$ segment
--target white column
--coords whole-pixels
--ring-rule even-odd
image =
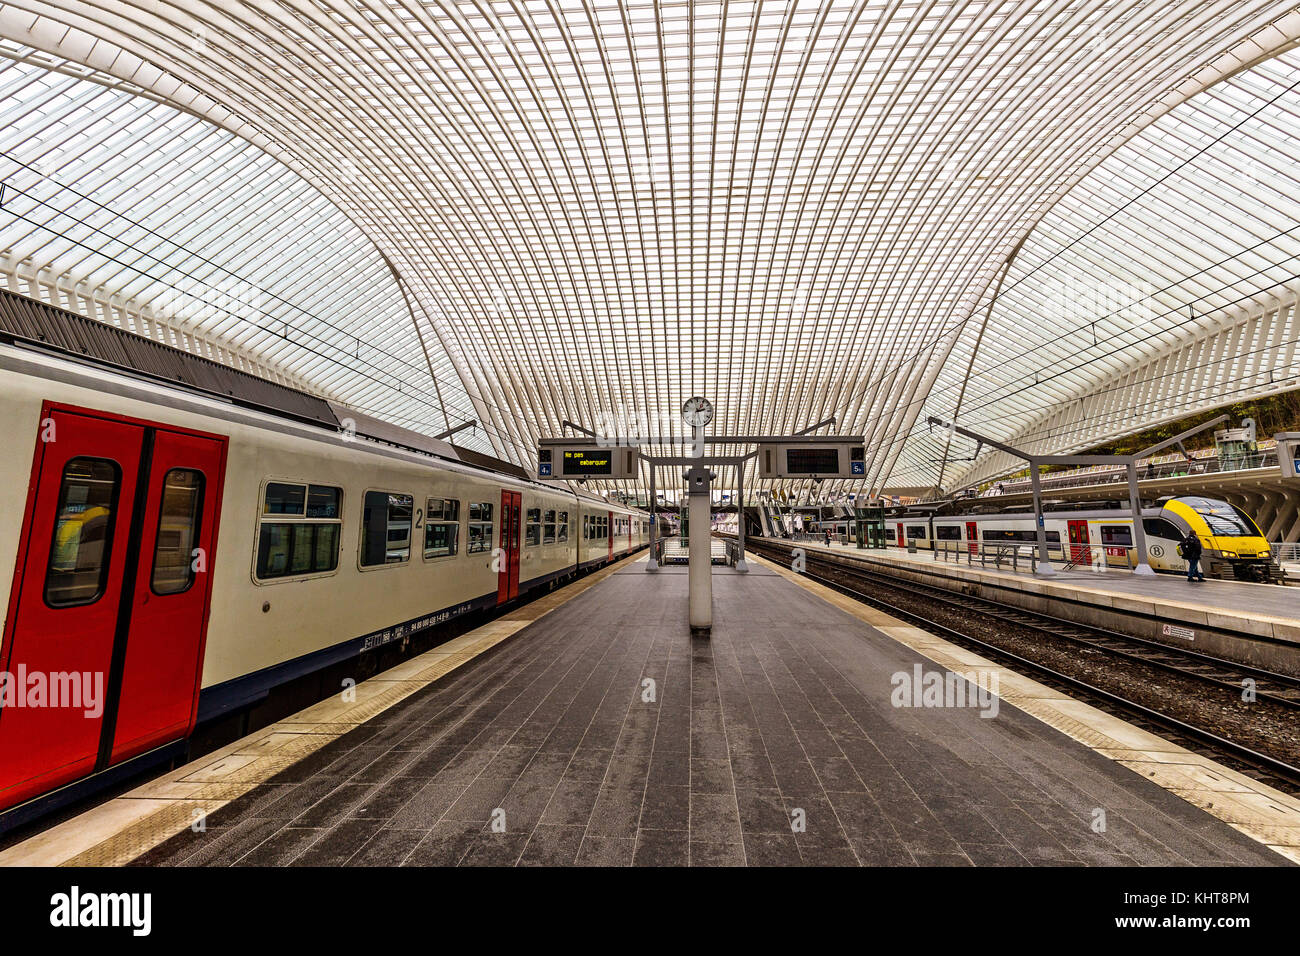
[[[710,475],[707,467],[695,466],[687,472],[688,515],[690,526],[688,559],[689,623],[692,637],[710,637],[712,614],[710,513],[711,486]]]

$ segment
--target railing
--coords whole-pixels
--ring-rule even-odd
[[[1296,563],[1300,563],[1300,543],[1292,542],[1286,543],[1272,543],[1271,546],[1273,560],[1279,564],[1283,562]]]
[[[1188,461],[1184,459],[1139,465],[1138,480],[1174,477],[1186,477],[1276,466],[1278,462],[1276,448],[1248,455],[1236,456],[1223,461],[1212,455]],[[1128,474],[1124,468],[1103,466],[1098,470],[1042,475],[1041,484],[1043,489],[1073,488],[1125,482]],[[1014,479],[997,483],[980,497],[1029,492],[1033,486],[1029,479]]]
[[[1039,561],[1039,551],[1036,543],[995,544],[944,541],[935,543],[934,560],[960,564],[964,558],[966,565],[999,570],[1035,572]],[[1060,546],[1049,547],[1049,557],[1054,565],[1059,564],[1062,570],[1090,570],[1096,573],[1104,573],[1109,570],[1132,570],[1137,564],[1137,549],[1133,547],[1070,544],[1068,554],[1061,551]],[[1112,563],[1112,559],[1123,558],[1123,563]]]

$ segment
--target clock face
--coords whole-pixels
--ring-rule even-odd
[[[697,396],[689,399],[683,404],[682,411],[683,420],[690,426],[703,426],[709,424],[713,417],[713,406],[708,400],[702,397]]]

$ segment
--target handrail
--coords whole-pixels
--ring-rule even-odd
[[[1188,477],[1207,474],[1221,474],[1277,466],[1277,453],[1274,449],[1231,458],[1224,462],[1216,456],[1195,457],[1190,461],[1184,458],[1156,463],[1152,461],[1138,466],[1139,481],[1172,477]],[[1078,470],[1041,476],[1040,483],[1044,490],[1050,489],[1084,487],[1123,482],[1127,477],[1124,469],[1118,466],[1102,465]],[[1006,494],[1019,494],[1030,490],[1030,479],[1012,479],[995,483],[994,487],[978,497],[995,497]]]
[[[964,555],[967,565],[1004,570],[1036,572],[1039,559],[1037,544],[1028,542],[1000,543],[942,541],[934,543],[933,560],[960,563]],[[1086,545],[1070,543],[1065,551],[1060,544],[1048,547],[1054,568],[1059,564],[1059,570],[1090,570],[1096,573],[1104,573],[1111,570],[1131,570],[1137,565],[1137,548],[1130,546],[1104,545]],[[1122,557],[1115,552],[1123,550],[1124,565],[1111,565],[1109,558]]]

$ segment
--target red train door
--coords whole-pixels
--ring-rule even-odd
[[[1068,537],[1071,544],[1071,561],[1076,564],[1082,564],[1091,565],[1091,552],[1088,525],[1086,520],[1077,519],[1068,521]]]
[[[0,807],[12,805],[189,732],[195,719],[205,637],[225,458],[225,438],[46,403],[43,410],[0,663],[12,679],[0,702]]]
[[[897,524],[897,544],[900,548],[905,546],[904,538],[904,532],[902,524]]]
[[[978,554],[979,544],[977,522],[966,522],[966,535],[968,543],[968,549],[971,554]]]
[[[521,493],[503,490],[501,502],[502,519],[501,524],[500,551],[502,560],[498,577],[498,603],[503,603],[518,596],[519,590],[520,556],[521,535],[520,530],[521,506]]]
[[[613,512],[607,512],[607,533],[608,549],[607,560],[612,561],[614,553],[615,521]]]
[[[214,555],[226,448],[225,439],[161,429],[154,436],[131,618],[131,635],[122,658],[120,685],[110,763],[125,759],[190,733],[196,713],[210,597],[210,564]]]

